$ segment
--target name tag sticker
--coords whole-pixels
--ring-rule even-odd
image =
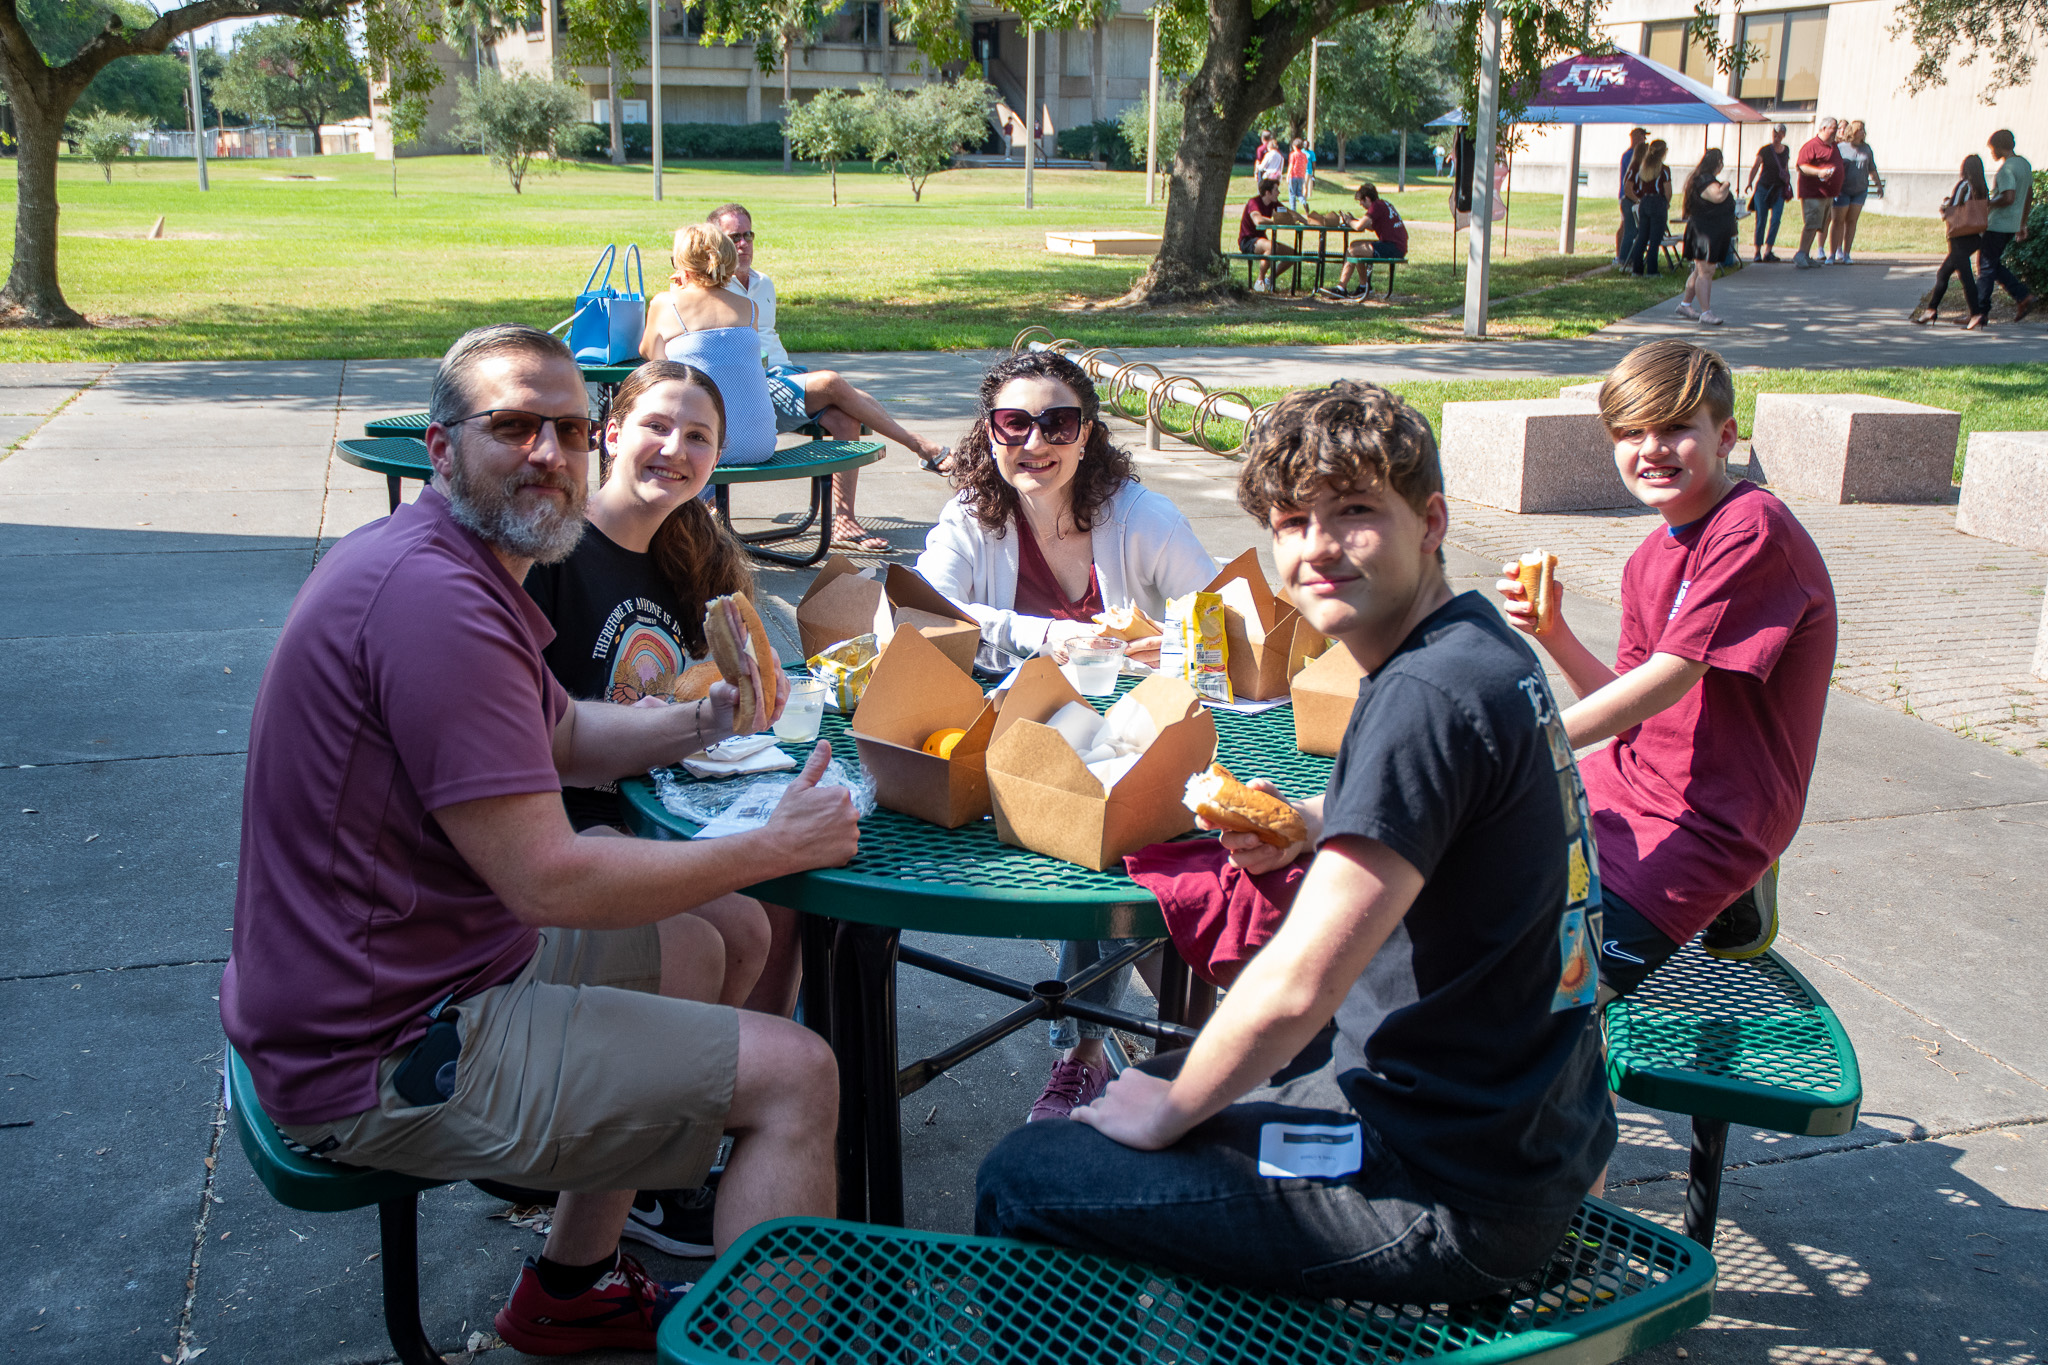
[[[1261,1126],[1258,1174],[1267,1178],[1340,1179],[1357,1173],[1362,1167],[1362,1135],[1358,1124],[1330,1125],[1306,1125],[1270,1123]]]

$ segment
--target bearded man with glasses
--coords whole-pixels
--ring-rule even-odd
[[[530,565],[562,559],[580,539],[593,430],[580,373],[561,341],[509,324],[471,331],[450,348],[435,379],[427,441],[436,476],[415,502],[337,542],[302,587],[268,664],[252,721],[232,954],[221,982],[221,1019],[271,1121],[317,1156],[434,1179],[479,1179],[562,1192],[541,1257],[527,1260],[495,1325],[502,1339],[528,1353],[653,1349],[655,1329],[681,1287],[655,1283],[617,1244],[636,1192],[701,1186],[724,1133],[736,1137],[714,1216],[717,1251],[763,1218],[833,1213],[837,1068],[819,1037],[790,1021],[712,1004],[734,974],[760,970],[768,927],[760,907],[737,888],[851,858],[859,835],[847,791],[816,786],[831,749],[822,743],[762,831],[680,844],[576,836],[563,809],[562,784],[590,786],[679,759],[723,737],[732,716],[729,686],[700,704],[646,709],[570,700],[541,658],[554,631],[520,585]]]

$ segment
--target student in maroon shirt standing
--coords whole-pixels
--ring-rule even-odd
[[[1826,264],[1825,250],[1818,260],[1809,254],[1815,236],[1820,236],[1825,249],[1825,233],[1833,214],[1833,202],[1845,182],[1845,165],[1835,143],[1838,120],[1828,116],[1820,121],[1814,137],[1800,147],[1795,166],[1796,194],[1802,210],[1801,244],[1793,262],[1796,268],[1807,269]]]
[[[1540,632],[1519,581],[1499,583],[1508,617],[1555,660],[1581,699],[1562,714],[1574,750],[1613,739],[1578,761],[1595,829],[1605,916],[1599,967],[1603,1000],[1626,994],[1702,929],[1708,953],[1738,959],[1761,954],[1777,931],[1775,863],[1798,830],[1815,758],[1836,647],[1837,609],[1828,572],[1812,539],[1782,501],[1746,480],[1730,480],[1725,462],[1737,439],[1732,378],[1717,353],[1670,339],[1641,346],[1624,358],[1601,389],[1601,413],[1615,441],[1617,467],[1630,493],[1664,518],[1629,560],[1623,576],[1623,618],[1616,667],[1610,669],[1579,641],[1564,620],[1561,589],[1548,626]]]

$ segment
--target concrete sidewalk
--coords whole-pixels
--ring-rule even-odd
[[[0,375],[0,409],[48,421],[0,466],[0,660],[14,691],[0,724],[0,856],[18,944],[0,967],[0,1124],[0,1150],[16,1180],[0,1274],[18,1288],[0,1313],[0,1334],[22,1360],[93,1361],[351,1362],[385,1360],[372,1215],[296,1215],[270,1201],[221,1127],[216,991],[228,943],[248,718],[258,677],[284,612],[322,545],[384,512],[383,482],[332,459],[330,442],[374,414],[423,407],[430,362],[121,366],[72,396],[91,375],[28,366]],[[1851,1135],[1826,1141],[1738,1131],[1724,1200],[1718,1316],[1681,1345],[1707,1361],[2038,1361],[2048,1249],[2048,1016],[2038,986],[2042,928],[2038,869],[2048,864],[2048,771],[1844,689],[1833,694],[1807,820],[1785,863],[1785,952],[1842,1013],[1866,1073],[1864,1120]],[[1052,1055],[1031,1030],[957,1068],[904,1106],[912,1223],[951,1230],[968,1226],[974,1164],[1035,1096]],[[536,1238],[491,1217],[504,1207],[463,1185],[422,1199],[426,1323],[443,1350],[460,1350],[488,1321]],[[1574,624],[1596,649],[1610,649],[1616,624],[1596,548],[1640,535],[1625,522],[1566,542],[1568,528],[1508,517],[1495,526],[1461,505],[1452,567],[1460,587],[1489,585],[1500,544],[1571,543]],[[898,405],[916,429],[951,441],[972,409],[972,357],[840,357],[855,379]],[[1141,456],[1146,482],[1175,496],[1219,557],[1260,539],[1234,505],[1230,463],[1176,448]],[[1627,1110],[1611,1193],[1674,1223],[1683,1192],[1684,1121]],[[945,489],[897,452],[862,478],[863,515],[905,552],[919,545]],[[906,971],[901,1006],[905,1054],[921,1055],[991,1017],[992,999]],[[932,946],[1029,980],[1052,961],[1039,942],[956,940]],[[764,594],[782,634],[808,574],[764,573]],[[1875,614],[1853,591],[1861,573],[1829,543],[1846,619]],[[740,512],[783,516],[789,500],[747,489]],[[1980,585],[1969,563],[1940,560],[1927,574]],[[659,1272],[687,1279],[693,1267],[648,1256]]]

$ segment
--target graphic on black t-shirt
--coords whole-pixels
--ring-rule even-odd
[[[607,700],[627,705],[650,695],[671,701],[680,674],[688,663],[677,640],[678,626],[666,609],[642,596],[618,604],[610,613],[590,652],[594,661],[610,663]]]
[[[1560,973],[1551,1004],[1552,1013],[1593,1005],[1597,997],[1597,968],[1594,954],[1601,930],[1599,882],[1588,800],[1578,774],[1567,735],[1548,687],[1541,675],[1532,673],[1518,682],[1545,737],[1556,778],[1568,842],[1566,903],[1559,930]]]

